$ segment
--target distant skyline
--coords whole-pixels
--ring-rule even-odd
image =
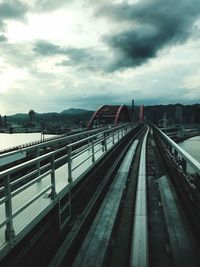
[[[31,109],[40,113],[53,111],[58,112],[70,108],[81,108],[91,110],[96,110],[98,106],[105,104],[131,104],[131,100],[135,99],[136,105],[173,104],[177,103],[186,104],[200,103],[200,9],[199,0],[162,1],[158,0],[115,0],[111,1],[103,0],[0,0],[0,114],[26,113]]]

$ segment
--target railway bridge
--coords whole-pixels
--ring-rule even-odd
[[[123,109],[124,115],[119,122],[98,128],[91,129],[71,136],[64,136],[20,148],[0,154],[0,266],[6,266],[110,266],[200,266],[199,256],[200,248],[200,163],[195,160],[167,135],[154,125],[142,123],[133,126],[125,116],[126,110],[122,107],[118,107],[114,117],[119,116]],[[97,113],[91,120],[91,125],[96,117]]]

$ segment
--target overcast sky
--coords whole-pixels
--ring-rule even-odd
[[[0,114],[2,115],[22,112],[26,113],[31,109],[40,112],[61,111],[72,107],[96,110],[101,104],[131,104],[131,99],[135,99],[136,104],[160,104],[177,103],[190,104],[200,102],[200,5],[199,0],[125,0],[19,0],[0,0]]]

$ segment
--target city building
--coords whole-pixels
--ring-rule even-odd
[[[200,107],[197,107],[194,111],[194,123],[199,124],[200,124]]]
[[[140,104],[139,117],[139,121],[143,121],[144,119],[144,108],[143,103],[141,106]]]
[[[182,106],[183,105],[176,105],[175,108],[175,122],[180,123],[184,122],[183,121]]]
[[[35,123],[35,114],[34,110],[30,110],[29,113],[29,120],[31,123]]]

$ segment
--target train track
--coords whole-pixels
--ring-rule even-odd
[[[73,247],[65,252],[64,248],[69,240],[63,243],[63,245],[52,260],[49,266],[71,266],[75,267],[96,266],[116,267],[133,266],[150,266],[154,267],[161,266],[199,266],[199,250],[181,206],[165,166],[160,158],[160,153],[154,139],[152,130],[148,136],[147,132],[142,134],[130,142],[127,146],[125,154],[108,190],[97,212],[88,227],[87,233],[76,241]]]
[[[131,138],[118,156],[118,161],[114,163],[114,164],[106,175],[103,183],[99,190],[92,199],[91,203],[89,204],[87,216],[85,216],[85,220],[90,220],[90,223],[85,223],[84,219],[81,225],[81,222],[74,237],[74,241],[73,239],[71,245],[70,244],[69,238],[66,238],[62,245],[52,260],[49,266],[72,266],[101,266],[104,264],[108,264],[108,259],[110,259],[110,254],[114,255],[114,247],[110,248],[113,238],[114,231],[115,233],[119,225],[119,213],[124,222],[129,220],[128,219],[131,208],[130,206],[125,212],[127,216],[123,216],[121,212],[125,197],[128,193],[129,189],[129,197],[134,198],[136,197],[136,185],[134,181],[129,181],[131,169],[132,169],[132,162],[137,150],[137,162],[139,159],[139,155],[142,144],[142,139],[144,135],[144,130],[137,135]],[[127,252],[130,256],[130,250],[129,247],[124,255],[124,260],[127,260]],[[93,215],[93,220],[87,218],[91,216],[89,212],[90,208],[94,214]],[[87,248],[87,256],[85,252],[85,247],[88,247],[88,244],[91,244],[91,248]],[[131,222],[129,222],[130,229],[126,228],[127,233],[131,231]],[[96,242],[96,238],[99,234],[99,243]],[[83,234],[86,230],[86,224],[88,228],[87,233]],[[127,203],[132,200],[126,198]],[[98,259],[99,263],[96,262],[95,255]],[[123,244],[127,247],[126,240]],[[127,235],[129,239],[129,245],[131,237]],[[97,205],[95,204],[101,200],[101,202]],[[83,252],[84,256],[84,260],[81,252]],[[134,169],[139,167],[135,165]],[[78,254],[78,247],[80,251]]]
[[[148,216],[149,238],[149,266],[157,267],[160,266],[166,267],[171,266],[200,266],[199,251],[199,247],[190,225],[191,221],[191,217],[187,215],[183,206],[185,204],[179,194],[177,194],[177,186],[179,187],[178,192],[182,186],[181,184],[174,185],[173,181],[177,171],[178,170],[169,165],[165,157],[166,156],[165,151],[160,145],[158,138],[155,134],[152,129],[149,136],[147,151],[147,169],[148,191],[147,200],[148,198]]]
[[[115,172],[123,157],[123,153],[122,152],[129,142],[132,137],[138,135],[142,127],[134,128],[134,129],[126,135],[96,164],[94,169],[92,169],[70,189],[71,207],[71,213],[70,220],[67,224],[63,223],[68,217],[68,207],[67,205],[69,197],[69,193],[62,197],[59,202],[54,208],[51,213],[47,216],[31,231],[29,235],[22,240],[2,261],[3,266],[10,266],[10,261],[17,266],[26,266],[33,262],[38,266],[47,266],[53,255],[64,239],[69,237],[72,251],[73,245],[73,235],[74,227],[76,228],[80,221],[84,225],[88,225],[92,218],[105,195],[108,187],[114,177]],[[63,211],[62,215],[58,216],[59,210]],[[112,165],[116,166],[110,171]],[[76,234],[76,238],[79,238],[79,234]],[[48,249],[45,245],[46,242],[48,245]],[[61,229],[61,225],[65,225]]]
[[[172,182],[171,174],[166,165],[165,161],[161,156],[161,151],[156,141],[152,130],[145,127],[138,131],[133,131],[120,141],[105,158],[101,160],[95,169],[90,171],[84,179],[71,188],[71,208],[72,216],[69,222],[58,238],[58,234],[55,230],[55,223],[50,226],[49,218],[40,229],[40,237],[35,241],[31,240],[28,252],[20,253],[12,260],[17,262],[16,266],[28,266],[30,262],[34,265],[54,267],[67,266],[80,267],[98,266],[119,267],[138,266],[147,267],[190,266],[195,267],[200,266],[198,245],[193,235],[188,219],[181,206],[180,201]],[[61,205],[68,199],[67,194]],[[44,249],[45,244],[48,244],[48,249]]]

